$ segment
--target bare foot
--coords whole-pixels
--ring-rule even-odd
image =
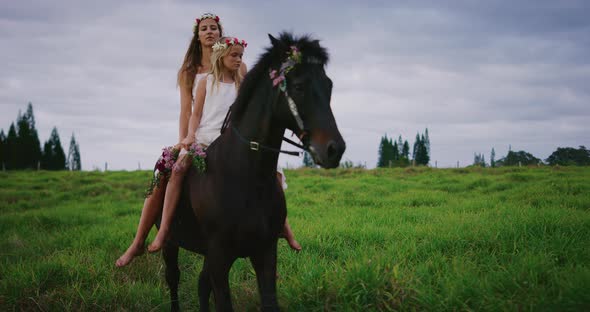
[[[293,236],[289,236],[291,237],[285,237],[291,249],[292,249],[298,252],[302,250],[302,248],[301,246]]]
[[[142,255],[144,252],[144,245],[138,245],[132,244],[126,251],[123,255],[119,257],[115,263],[117,267],[122,267],[127,265],[132,262],[133,259],[138,256]]]
[[[148,248],[147,248],[150,253],[154,253],[159,251],[164,246],[165,242],[166,239],[164,234],[160,231],[158,231],[154,240],[151,244],[149,244]]]

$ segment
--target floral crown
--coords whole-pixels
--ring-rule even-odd
[[[287,51],[287,57],[278,70],[275,69],[270,71],[269,76],[273,83],[273,87],[279,86],[279,89],[284,92],[286,89],[286,75],[298,64],[302,63],[302,55],[299,49],[295,46],[291,46],[289,51]]]
[[[225,50],[226,49],[230,46],[236,45],[240,45],[244,47],[245,48],[247,47],[247,43],[245,40],[241,40],[235,37],[232,37],[228,38],[224,39],[226,40],[216,42],[212,47],[213,51]]]
[[[193,30],[196,34],[197,30],[197,27],[200,22],[206,19],[211,19],[215,20],[215,22],[219,23],[220,19],[219,16],[216,15],[211,13],[204,13],[204,14],[200,16],[201,17],[195,19],[195,23],[193,29]]]

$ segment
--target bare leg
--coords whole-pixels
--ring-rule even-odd
[[[282,235],[287,241],[291,249],[295,250],[296,251],[301,251],[302,247],[301,246],[295,238],[287,219],[286,217]]]
[[[124,254],[119,257],[115,263],[117,267],[122,267],[128,265],[136,256],[143,255],[145,240],[156,219],[161,208],[167,183],[167,179],[160,179],[160,186],[155,188],[150,196],[145,199],[141,215],[136,234],[132,243],[125,252]]]
[[[291,248],[292,249],[296,251],[301,251],[302,248],[295,238],[287,219],[286,217],[283,232],[281,233],[281,237],[285,238]],[[283,190],[287,188],[283,186],[283,177],[281,172],[277,170],[277,181],[279,185]]]
[[[190,159],[184,155],[179,157],[179,159],[173,170],[168,182],[165,193],[161,224],[157,234],[153,242],[148,247],[148,252],[157,252],[163,247],[168,235],[170,225],[179,199],[184,176],[190,164]]]

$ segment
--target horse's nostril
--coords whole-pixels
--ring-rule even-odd
[[[327,149],[327,155],[328,159],[332,159],[337,156],[338,153],[336,144],[334,141],[330,141],[328,144]]]

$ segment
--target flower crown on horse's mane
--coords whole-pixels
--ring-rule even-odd
[[[205,13],[200,17],[195,19],[195,22],[193,28],[193,32],[195,33],[199,32],[198,31],[197,27],[200,22],[206,19],[211,19],[215,20],[215,22],[219,24],[220,20],[219,16],[216,15],[211,13]]]
[[[217,51],[226,49],[230,46],[236,45],[240,45],[245,48],[247,47],[247,43],[245,40],[241,40],[235,37],[229,37],[231,38],[227,38],[223,41],[219,41],[215,43],[212,47],[213,51]]]
[[[285,75],[289,72],[298,64],[302,62],[302,58],[301,53],[296,46],[291,46],[289,51],[287,53],[287,58],[281,65],[280,70],[271,70],[269,74],[270,78],[273,82],[273,87],[279,86],[280,91],[286,91],[286,79]]]

